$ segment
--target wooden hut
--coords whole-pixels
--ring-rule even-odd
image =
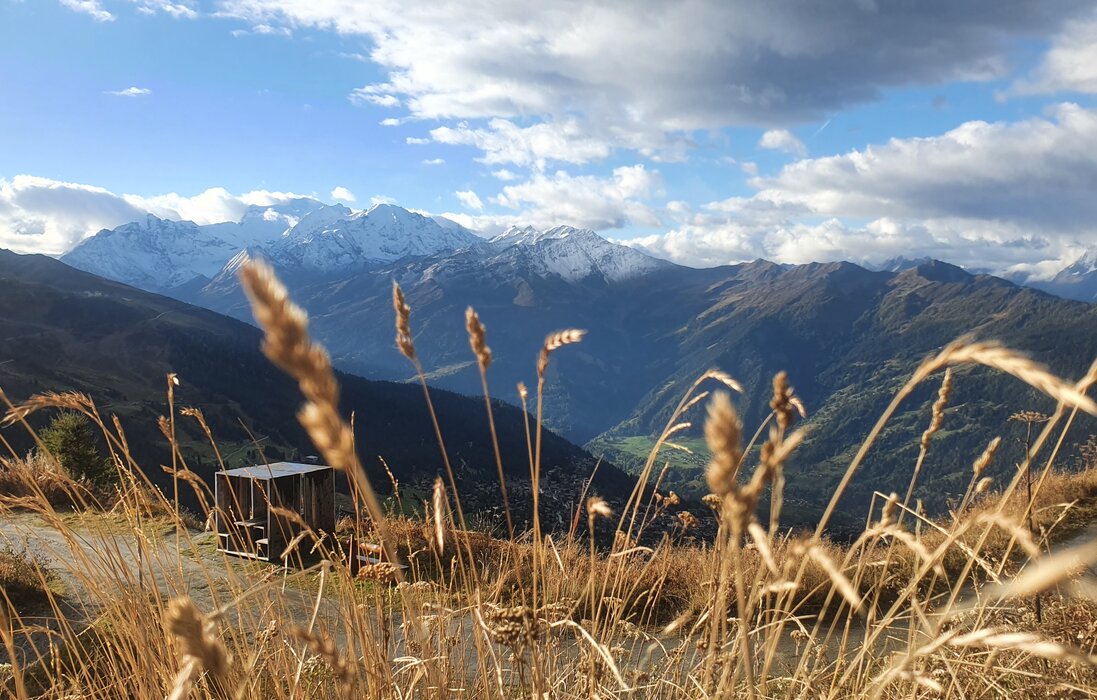
[[[271,506],[293,512],[314,531],[332,534],[335,528],[335,485],[334,470],[329,466],[284,462],[218,471],[215,476],[216,524],[219,551],[281,564],[287,546],[303,528],[297,519],[272,512]],[[311,549],[312,541],[301,543],[298,554],[303,555]]]

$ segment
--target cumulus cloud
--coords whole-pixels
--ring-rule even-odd
[[[806,148],[802,141],[787,129],[766,130],[758,142],[758,147],[769,150],[778,150],[795,155],[804,156],[806,153]]]
[[[466,208],[481,212],[483,205],[481,198],[473,191],[468,190],[464,191],[459,191],[455,192],[455,196]]]
[[[937,257],[968,266],[1000,272],[1060,270],[1088,247],[1097,245],[1097,197],[1093,197],[1093,183],[1097,181],[1097,111],[1063,103],[1050,109],[1044,117],[1009,123],[969,122],[937,137],[898,139],[839,156],[801,160],[786,166],[776,176],[752,178],[757,194],[709,203],[698,212],[677,212],[676,227],[669,233],[638,240],[634,243],[658,255],[689,264],[713,265],[764,257],[785,262],[844,259],[876,264],[892,256]]]
[[[296,198],[302,195],[261,190],[235,195],[222,188],[211,188],[189,197],[173,193],[147,197],[129,194],[119,195],[101,187],[19,174],[10,180],[0,179],[0,246],[20,252],[59,254],[67,251],[85,237],[105,228],[111,228],[138,219],[150,213],[163,218],[193,221],[200,224],[239,220],[250,205],[269,206]]]
[[[659,192],[661,177],[657,171],[647,169],[642,165],[616,167],[608,178],[587,175],[575,176],[561,170],[549,175],[537,173],[528,181],[504,187],[494,200],[499,206],[519,212],[512,220],[543,227],[564,223],[575,226],[600,230],[621,228],[630,224],[642,226],[659,226],[661,222],[657,212],[644,201]]]
[[[1086,18],[1074,20],[1068,23],[1062,32],[1053,39],[1051,47],[1040,63],[1030,75],[1015,82],[1009,91],[1014,94],[1044,94],[1068,91],[1087,93],[1097,93],[1097,12]]]
[[[487,164],[512,164],[543,169],[548,160],[579,164],[604,158],[609,155],[609,146],[602,140],[585,136],[576,120],[557,123],[541,123],[523,128],[505,119],[492,119],[486,128],[470,128],[466,123],[454,128],[446,126],[435,128],[430,133],[433,140],[445,144],[472,145],[484,152],[484,156],[478,160]]]
[[[340,0],[221,0],[222,13],[253,23],[313,28],[366,37],[371,43],[370,59],[386,73],[383,80],[362,89],[387,101],[400,101],[414,119],[475,120],[472,125],[440,133],[438,137],[481,148],[488,162],[536,163],[540,158],[580,164],[620,147],[654,158],[682,158],[683,133],[739,125],[779,126],[822,119],[826,114],[877,98],[885,89],[900,86],[998,78],[1007,73],[1007,53],[1022,38],[1051,35],[1082,14],[1091,0],[1037,3],[1026,0],[973,0],[961,3],[804,3],[797,0],[701,0],[672,4],[651,0],[619,2],[576,0],[532,4],[493,0],[470,3],[453,0],[410,4],[393,0],[351,3]],[[568,148],[530,146],[526,130],[539,124],[576,132]]]
[[[131,98],[145,96],[152,94],[152,90],[147,88],[143,88],[132,86],[121,90],[111,91],[105,91],[105,94],[115,96]]]
[[[331,191],[330,195],[331,199],[351,203],[356,202],[356,197],[348,188],[341,186],[337,186]]]
[[[424,159],[422,162],[423,165],[433,166],[437,166],[444,165],[446,161],[442,158],[438,157],[439,158],[428,159]]]
[[[76,12],[88,15],[94,20],[98,22],[107,22],[114,21],[114,15],[103,7],[99,0],[60,0],[62,5]]]

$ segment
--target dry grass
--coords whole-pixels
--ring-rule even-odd
[[[1070,473],[1055,471],[1061,438],[1080,412],[1095,408],[1086,395],[1097,374],[1069,383],[1002,347],[958,342],[924,363],[894,400],[851,463],[816,532],[790,533],[779,528],[785,462],[799,444],[802,407],[784,373],[774,379],[771,417],[757,434],[761,449],[751,450],[728,395],[711,396],[707,433],[712,452],[710,513],[684,513],[676,496],[657,492],[659,452],[709,398],[708,383],[739,392],[736,380],[714,369],[689,387],[660,437],[632,495],[622,503],[586,500],[588,518],[568,535],[548,535],[539,527],[501,539],[466,528],[453,475],[438,481],[426,518],[382,517],[335,408],[338,391],[325,353],[307,337],[307,322],[269,270],[253,266],[245,273],[272,359],[297,378],[307,402],[300,419],[328,457],[349,474],[364,512],[340,522],[335,536],[317,545],[321,563],[292,573],[213,553],[131,459],[121,425],[103,421],[88,397],[51,394],[11,409],[11,421],[62,403],[87,415],[101,430],[123,478],[110,515],[65,518],[58,511],[72,503],[72,483],[13,459],[0,470],[0,514],[57,545],[51,562],[24,557],[0,574],[12,581],[45,580],[48,567],[70,583],[77,613],[46,586],[40,593],[56,615],[48,646],[31,644],[42,629],[15,598],[4,608],[0,637],[13,662],[4,687],[13,697],[452,698],[754,698],[1089,697],[1097,694],[1097,587],[1088,576],[1097,547],[1053,545],[1092,522],[1097,498],[1097,466]],[[917,384],[954,365],[973,362],[999,369],[1061,401],[1060,408],[1033,432],[1031,455],[1051,453],[1032,465],[1032,496],[1027,489],[1027,462],[1009,483],[988,486],[982,476],[995,451],[973,456],[972,484],[955,513],[927,520],[910,500],[936,425],[928,424],[910,478],[874,502],[861,537],[842,546],[826,539],[826,522],[882,427]],[[534,363],[539,379],[529,438],[529,471],[537,492],[543,381],[552,352],[581,339],[579,331],[550,335]],[[407,300],[394,288],[398,346],[422,377]],[[490,354],[483,322],[469,311],[470,344],[486,386]],[[408,565],[403,572],[388,563],[352,567],[347,553],[379,550],[384,541],[391,561]],[[700,518],[716,523],[716,539],[700,544],[685,537]],[[179,483],[209,497],[178,456]],[[148,531],[150,513],[175,531],[156,540]],[[934,406],[935,421],[949,399],[947,378]]]

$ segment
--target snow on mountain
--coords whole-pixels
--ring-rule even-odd
[[[432,218],[390,204],[379,204],[366,211],[353,214],[340,204],[320,209],[306,216],[280,239],[266,249],[267,256],[277,266],[302,268],[330,272],[358,265],[394,261],[405,257],[424,256],[470,247],[483,240],[459,225],[444,226]]]
[[[503,256],[510,255],[523,257],[539,275],[556,275],[566,280],[577,281],[600,275],[609,281],[621,281],[642,275],[647,272],[670,264],[633,248],[612,242],[587,229],[579,229],[568,226],[559,226],[541,231],[528,226],[523,228],[512,227],[489,241]]]
[[[265,245],[278,238],[309,212],[324,205],[316,200],[301,198],[277,205],[249,207],[240,221],[201,225],[192,222],[167,220],[150,214],[143,220],[100,231],[63,256],[62,261],[74,267],[147,290],[167,291],[198,279],[211,279],[240,249]]]
[[[340,204],[326,205],[311,199],[300,199],[273,206],[250,206],[240,221],[205,225],[160,219],[154,216],[95,234],[61,259],[81,269],[145,289],[161,292],[195,290],[215,279],[224,281],[233,276],[245,253],[266,258],[278,268],[330,274],[412,258],[460,259],[473,264],[494,264],[502,270],[513,269],[546,277],[553,276],[573,282],[599,277],[611,282],[629,279],[669,264],[635,249],[609,241],[592,231],[565,226],[542,230],[514,227],[488,241],[449,219],[424,215],[384,203],[358,213]]]
[[[145,289],[160,291],[186,284],[197,277],[209,277],[216,273],[237,250],[236,245],[192,222],[164,220],[150,214],[146,219],[99,232],[62,257],[62,261],[79,269]]]

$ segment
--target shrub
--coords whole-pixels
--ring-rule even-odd
[[[74,479],[85,479],[96,485],[109,484],[117,479],[117,475],[109,460],[103,456],[99,449],[94,431],[90,422],[86,417],[76,412],[64,411],[57,415],[40,435],[41,439],[46,449]]]

